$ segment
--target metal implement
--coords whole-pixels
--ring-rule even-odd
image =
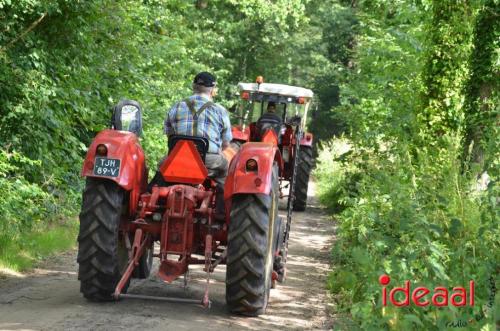
[[[117,298],[118,299],[126,298],[127,299],[133,299],[152,300],[168,302],[182,303],[191,304],[195,304],[199,305],[204,306],[203,300],[190,299],[173,297],[168,297],[150,296],[146,295],[128,294],[119,294]]]

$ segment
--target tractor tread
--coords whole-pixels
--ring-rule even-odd
[[[80,232],[78,237],[79,247],[77,259],[79,266],[78,277],[81,283],[80,290],[87,299],[94,301],[111,301],[113,292],[120,277],[118,257],[118,233],[124,199],[124,191],[114,182],[102,179],[88,178],[83,195],[82,210],[80,214]]]
[[[257,316],[265,312],[268,299],[270,284],[266,284],[266,258],[268,249],[269,221],[271,217],[272,195],[258,194],[241,194],[233,196],[228,235],[226,289],[226,300],[229,310],[234,313],[250,316]]]
[[[313,167],[313,157],[312,148],[309,146],[300,146],[299,158],[298,163],[296,179],[295,186],[295,197],[293,206],[293,210],[298,211],[305,211],[307,203],[307,198],[308,184],[311,171]]]

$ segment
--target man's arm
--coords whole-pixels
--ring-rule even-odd
[[[164,133],[168,136],[175,134],[174,129],[172,125],[172,114],[176,111],[177,105],[176,103],[167,113],[164,122]]]
[[[221,134],[222,136],[222,148],[223,150],[227,148],[233,138],[232,136],[231,125],[228,113],[224,108],[222,109],[223,129]]]

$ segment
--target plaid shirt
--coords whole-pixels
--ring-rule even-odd
[[[214,104],[203,111],[198,118],[198,127],[196,136],[204,137],[209,140],[209,153],[221,153],[222,142],[230,142],[232,139],[231,127],[228,113],[225,108],[217,104]],[[164,131],[167,136],[174,134],[191,135],[193,128],[193,117],[189,108],[185,101],[177,102],[168,112],[164,124]],[[208,99],[199,95],[194,95],[188,98],[195,101],[194,107],[197,111],[203,106],[202,105],[209,101]]]

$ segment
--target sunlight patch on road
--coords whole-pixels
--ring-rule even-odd
[[[44,269],[40,268],[36,268],[35,270],[34,268],[34,273],[38,275],[56,275],[60,274],[76,276],[78,272],[74,271],[55,270]]]
[[[10,268],[0,265],[0,278],[5,277],[6,277],[25,278],[26,276],[25,275],[14,270]]]

